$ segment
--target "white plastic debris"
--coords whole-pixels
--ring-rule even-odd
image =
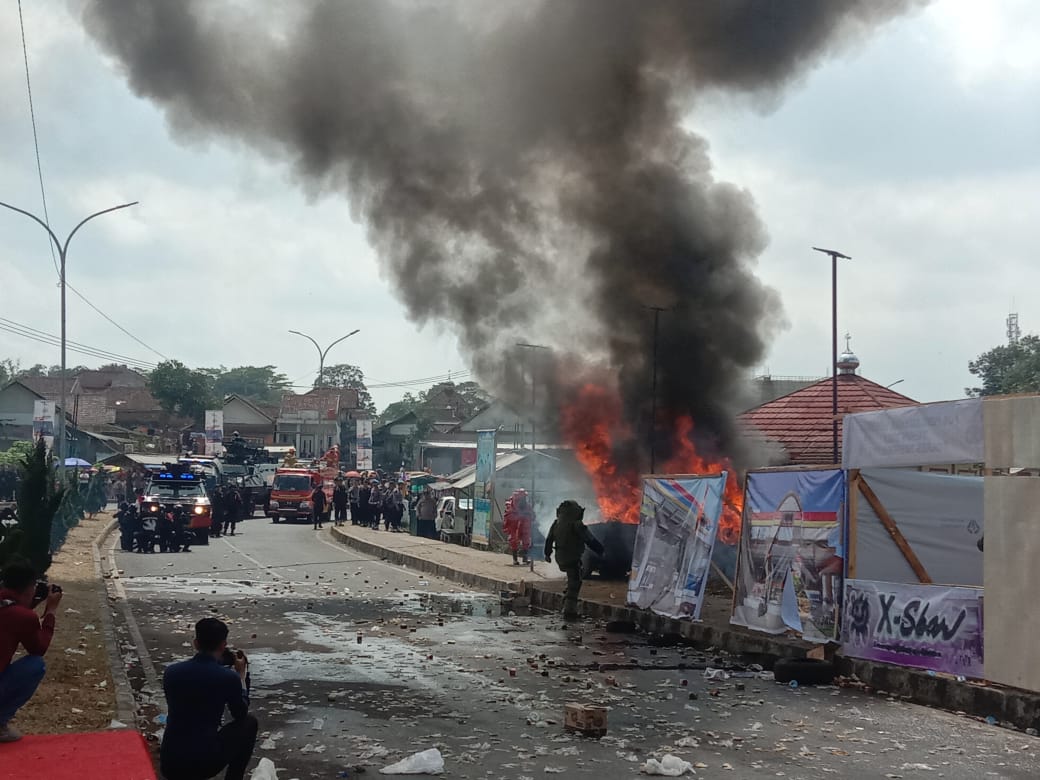
[[[277,775],[277,770],[275,765],[269,758],[261,758],[260,762],[251,775],[249,780],[278,780]]]
[[[671,754],[667,754],[659,760],[653,758],[649,759],[642,765],[641,770],[644,774],[653,775],[675,777],[681,776],[687,774],[695,774],[695,770],[691,764]]]
[[[729,673],[722,669],[711,668],[709,667],[704,670],[703,676],[705,680],[727,680],[731,677]]]
[[[443,773],[444,767],[443,757],[438,749],[434,748],[417,753],[379,770],[380,774],[394,774],[398,775],[415,774],[429,774],[434,775]]]

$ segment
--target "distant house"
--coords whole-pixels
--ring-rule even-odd
[[[832,380],[825,378],[774,400],[761,404],[739,416],[752,438],[761,438],[767,447],[773,450],[769,465],[820,465],[834,463],[833,435]],[[915,400],[876,383],[856,373],[861,361],[852,353],[847,351],[839,357],[837,382],[838,390],[838,449],[840,457],[843,418],[845,414],[918,404]]]
[[[352,451],[352,444],[356,439],[356,421],[359,417],[358,394],[356,390],[337,388],[316,388],[304,394],[287,394],[283,396],[276,421],[275,445],[294,446],[301,458],[316,457],[327,451],[334,444],[340,445],[341,461]]]
[[[277,406],[272,413],[270,407],[266,409],[241,395],[233,394],[224,399],[223,407],[224,429],[224,441],[230,440],[234,432],[238,431],[241,437],[254,446],[275,445],[276,423],[278,416]]]
[[[412,469],[414,454],[409,444],[413,442],[419,428],[419,416],[413,411],[373,428],[373,462],[376,467],[391,470],[397,470],[403,466],[407,469]]]

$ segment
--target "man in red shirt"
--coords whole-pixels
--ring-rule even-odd
[[[42,621],[34,610],[37,574],[29,565],[13,562],[7,566],[0,577],[0,669],[0,743],[17,741],[22,735],[8,724],[17,711],[32,697],[44,675],[45,667],[43,656],[50,644],[55,629],[55,613],[62,597],[61,590],[52,585],[45,600],[45,608]],[[20,644],[26,651],[27,655],[12,663],[12,659]]]

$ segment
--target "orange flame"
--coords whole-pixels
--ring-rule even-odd
[[[639,520],[641,495],[641,477],[637,466],[622,468],[613,456],[619,445],[635,447],[632,431],[623,419],[620,400],[616,392],[597,384],[587,384],[582,387],[574,401],[562,410],[561,419],[563,432],[573,447],[577,458],[591,478],[597,497],[598,506],[604,519],[637,524]],[[697,451],[692,439],[694,422],[687,414],[675,419],[670,450],[673,454],[663,463],[659,474],[718,474],[724,470],[728,472],[722,515],[720,519],[718,537],[727,544],[735,544],[740,535],[743,495],[731,463],[725,458],[711,460],[701,456]]]

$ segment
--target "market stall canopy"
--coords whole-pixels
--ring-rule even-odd
[[[92,465],[90,463],[80,458],[74,457],[65,458],[64,465],[67,467],[88,468]]]

